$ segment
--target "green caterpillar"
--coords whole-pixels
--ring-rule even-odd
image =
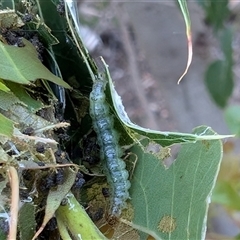
[[[126,201],[129,197],[130,182],[128,179],[129,175],[126,169],[126,164],[121,158],[122,153],[121,149],[118,144],[119,137],[116,131],[115,132],[112,116],[110,115],[109,106],[106,101],[106,97],[105,92],[107,82],[99,76],[93,84],[92,92],[90,94],[90,113],[93,123],[93,127],[97,135],[98,142],[100,146],[100,156],[104,166],[105,173],[107,177],[108,182],[111,188],[111,197],[109,213],[110,218],[116,218],[120,217],[122,209],[126,206]]]

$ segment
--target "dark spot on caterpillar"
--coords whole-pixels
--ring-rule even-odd
[[[116,131],[113,127],[113,120],[110,114],[109,107],[106,101],[105,91],[106,83],[108,83],[99,76],[95,83],[94,81],[92,92],[90,94],[90,114],[92,118],[94,130],[97,133],[98,143],[100,146],[100,156],[103,163],[106,176],[111,189],[110,190],[110,203],[109,216],[108,218],[110,222],[116,222],[116,220],[121,214],[122,209],[126,206],[126,201],[129,197],[129,193],[130,183],[128,179],[129,174],[126,169],[126,164],[121,158],[122,153],[121,149],[118,144],[118,135]]]

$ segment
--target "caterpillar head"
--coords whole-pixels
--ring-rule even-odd
[[[94,83],[92,92],[90,94],[90,100],[96,102],[100,102],[98,101],[104,102],[105,100],[105,93],[104,93],[106,85],[106,82],[100,81],[96,81],[98,82]]]

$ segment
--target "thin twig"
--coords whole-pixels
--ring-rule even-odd
[[[17,233],[17,228],[18,212],[19,194],[19,183],[18,174],[15,168],[11,166],[10,166],[8,170],[8,174],[11,188],[11,200],[10,219],[10,224],[9,229],[8,240],[12,240],[16,239]]]
[[[129,65],[129,73],[131,77],[131,81],[128,82],[133,84],[133,87],[136,92],[137,97],[143,110],[144,109],[145,113],[144,118],[145,116],[145,123],[147,122],[149,127],[150,126],[154,129],[158,129],[158,125],[156,122],[153,112],[150,110],[146,95],[142,86],[141,85],[141,76],[137,63],[135,47],[132,41],[129,33],[127,29],[128,23],[127,18],[128,18],[127,14],[124,10],[121,2],[116,5],[112,4],[113,9],[115,7],[114,11],[115,10],[119,25],[124,44],[125,51],[127,56],[127,58]]]

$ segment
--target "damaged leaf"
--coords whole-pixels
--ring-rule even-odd
[[[20,27],[24,25],[24,24],[20,17],[16,14],[14,10],[8,9],[3,9],[5,10],[0,10],[0,26],[1,28],[5,28]]]

